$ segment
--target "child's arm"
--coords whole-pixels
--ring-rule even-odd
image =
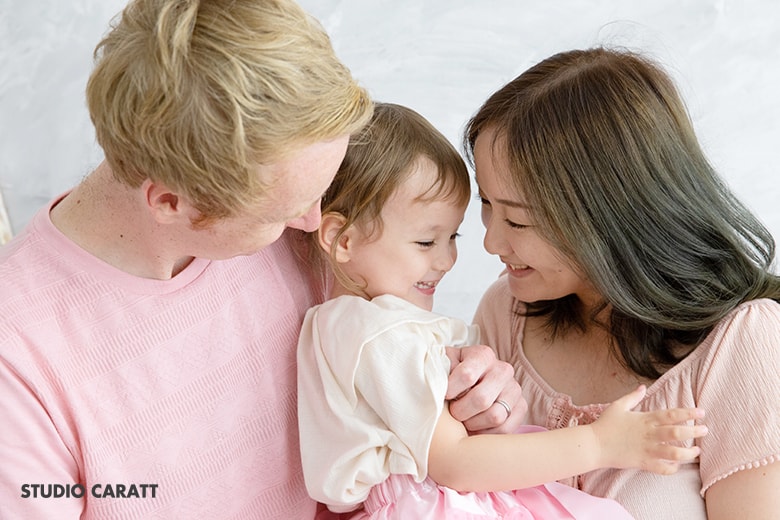
[[[706,427],[680,424],[703,416],[703,411],[696,409],[673,409],[648,412],[631,412],[644,396],[646,387],[641,387],[612,403],[594,424],[529,434],[483,435],[468,436],[463,425],[454,419],[445,407],[434,431],[428,458],[428,474],[436,483],[461,491],[495,491],[527,488],[605,467],[627,468],[636,467],[662,474],[677,472],[679,461],[690,460],[699,455],[699,447],[685,448],[666,443],[700,437],[706,434]]]

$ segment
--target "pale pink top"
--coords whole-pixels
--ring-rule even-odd
[[[597,470],[572,479],[571,483],[588,493],[615,499],[640,520],[673,519],[697,520],[707,518],[703,495],[712,484],[738,471],[780,461],[780,408],[777,403],[780,392],[780,304],[770,300],[756,300],[741,305],[726,317],[691,354],[652,384],[638,409],[645,410],[674,407],[701,407],[705,409],[709,434],[696,443],[702,448],[701,460],[683,466],[674,476],[661,476],[638,470]],[[477,309],[475,321],[481,329],[482,341],[494,348],[500,358],[512,364],[529,405],[527,422],[551,429],[592,422],[600,415],[606,404],[573,405],[570,396],[555,391],[544,381],[525,357],[522,345],[524,319],[513,314],[513,300],[506,280],[503,276],[489,288]]]
[[[296,408],[295,345],[305,309],[322,300],[322,292],[296,263],[291,237],[286,236],[257,254],[219,262],[197,259],[170,281],[140,279],[111,267],[74,245],[51,224],[46,207],[15,240],[0,251],[0,518],[71,519],[313,519],[316,504],[306,493],[299,457]],[[22,498],[24,484],[69,485],[84,484],[87,498]],[[93,498],[91,488],[98,483],[101,495],[108,485],[156,484],[155,498],[126,498]]]

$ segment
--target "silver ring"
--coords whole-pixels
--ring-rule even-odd
[[[507,402],[501,399],[496,399],[495,403],[500,405],[506,410],[507,414],[507,418],[511,415],[512,411],[511,407],[510,406]]]

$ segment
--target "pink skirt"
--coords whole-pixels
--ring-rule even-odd
[[[373,487],[364,505],[364,510],[352,519],[392,520],[479,520],[494,519],[517,520],[556,520],[560,519],[629,520],[634,518],[614,500],[594,497],[558,482],[515,491],[484,493],[463,493],[438,485],[429,478],[418,484],[410,475],[391,475],[386,481]]]
[[[576,489],[556,482],[525,489],[501,492],[463,493],[438,485],[430,477],[417,484],[410,475],[391,475],[388,479],[372,488],[364,506],[364,510],[350,520],[438,520],[442,519],[469,520],[501,519],[510,520],[633,520],[632,516],[616,501],[592,496]],[[543,427],[527,425],[521,427],[517,433],[528,433],[544,431]]]

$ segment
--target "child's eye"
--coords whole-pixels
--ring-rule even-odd
[[[450,236],[450,240],[452,241],[457,239],[457,238],[461,236],[459,232],[458,234],[457,232]]]
[[[432,239],[431,241],[416,241],[416,244],[420,246],[420,247],[427,248],[433,247],[435,243]]]

